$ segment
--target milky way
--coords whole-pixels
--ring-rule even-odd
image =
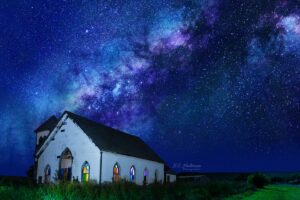
[[[0,45],[1,82],[0,149],[2,153],[0,164],[0,174],[15,174],[22,175],[32,163],[34,147],[34,129],[44,120],[52,114],[60,115],[66,109],[116,128],[141,137],[171,166],[177,167],[186,164],[201,166],[201,171],[216,171],[299,170],[300,134],[300,3],[296,1],[219,1],[215,0],[167,1],[75,1],[64,0],[59,2],[47,1],[1,2],[0,23],[1,30]]]

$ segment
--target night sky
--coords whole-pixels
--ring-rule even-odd
[[[141,137],[148,144],[172,167],[178,170],[188,166],[196,167],[201,171],[291,171],[300,170],[300,1],[281,0],[231,1],[206,0],[172,1],[141,0],[135,1],[93,0],[27,1],[2,0],[0,6],[0,175],[23,175],[32,163],[35,144],[34,128],[53,114],[59,116],[65,109]]]

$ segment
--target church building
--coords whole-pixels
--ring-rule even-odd
[[[59,180],[64,181],[95,182],[100,184],[102,183],[117,182],[123,180],[129,181],[140,185],[154,183],[164,183],[164,161],[147,145],[138,137],[125,133],[67,111],[66,110],[58,120],[55,116],[51,117],[35,130],[36,136],[35,169],[35,175],[38,183],[54,183]]]

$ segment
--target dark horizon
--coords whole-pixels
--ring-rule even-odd
[[[158,0],[124,1],[54,1],[1,1],[0,30],[0,107],[1,111],[0,120],[0,174],[11,175],[24,175],[32,163],[35,145],[35,136],[33,131],[45,120],[52,115],[59,116],[65,109],[109,126],[140,137],[164,160],[172,167],[190,164],[204,171],[300,171],[300,67],[300,3],[295,1],[276,0],[254,1],[207,0],[173,1]]]
[[[300,170],[295,171],[259,171],[250,171],[230,172],[224,172],[220,171],[214,172],[210,172],[200,171],[196,172],[192,171],[184,171],[176,172],[177,175],[182,173],[187,174],[192,174],[209,175],[216,175],[220,174],[225,175],[229,175],[248,174],[261,173],[267,175],[272,175],[277,174],[275,175],[293,174],[299,174],[300,172]],[[15,178],[13,177],[19,178],[17,177],[24,178],[31,178],[26,175],[12,176],[8,176],[4,174],[2,176],[0,173],[0,178],[3,177],[8,177]]]

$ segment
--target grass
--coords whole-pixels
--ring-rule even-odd
[[[251,191],[246,192],[242,194],[235,195],[226,199],[227,200],[300,200],[300,187],[295,186],[283,185],[271,185],[264,188],[265,189],[260,189],[255,192]]]
[[[197,200],[279,200],[300,200],[300,186],[278,185],[269,185],[262,189],[257,189],[244,179],[226,179],[220,180],[214,179],[204,183],[178,183],[171,185],[165,185],[155,184],[147,186],[139,186],[126,182],[114,184],[109,184],[100,186],[95,184],[62,183],[50,185],[37,185],[30,181],[22,180],[0,179],[0,200],[70,200],[119,200],[117,199],[126,200]]]
[[[246,186],[243,184],[235,182],[217,181],[212,181],[205,184],[196,184],[186,183],[170,185],[152,185],[144,187],[135,185],[128,183],[113,184],[100,186],[91,184],[82,185],[78,184],[59,184],[48,186],[24,186],[4,185],[0,186],[0,199],[11,200],[25,199],[36,200],[91,200],[89,199],[98,200],[116,200],[120,199],[125,200],[157,200],[161,199],[166,200],[195,200],[202,199],[206,200],[213,199],[222,199],[229,196],[246,191]]]

